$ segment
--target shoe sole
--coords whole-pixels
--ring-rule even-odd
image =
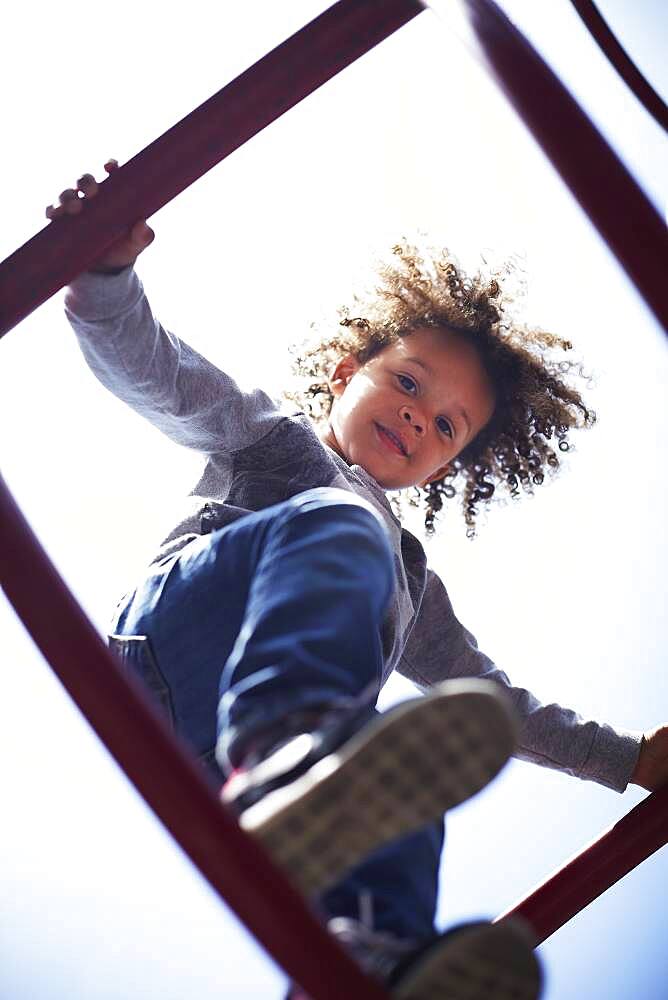
[[[542,978],[540,966],[533,950],[534,943],[527,928],[515,922],[464,927],[428,949],[390,991],[395,1000],[537,1000],[541,992]]]
[[[257,839],[307,896],[322,892],[377,848],[425,826],[482,789],[496,775],[516,747],[517,729],[513,709],[493,681],[455,681],[443,682],[428,695],[402,703],[374,721],[292,783],[270,793],[242,814],[240,825]]]

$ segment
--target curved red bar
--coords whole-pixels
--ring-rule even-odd
[[[153,809],[210,882],[282,966],[316,1000],[387,997],[379,985],[367,979],[318,924],[301,898],[224,809],[189,755],[174,740],[138,689],[121,674],[104,642],[78,606],[36,540],[0,478],[0,583],[41,650],[106,745]],[[0,334],[7,331],[79,273],[137,219],[150,216],[230,152],[419,12],[423,6],[416,0],[342,0],[261,60],[110,177],[84,215],[53,222],[0,266]],[[495,77],[659,319],[668,329],[668,286],[663,275],[668,248],[667,228],[641,190],[565,88],[491,0],[458,0],[473,28],[479,50]],[[668,789],[650,796],[602,838],[510,912],[528,918],[541,940],[666,841]]]
[[[570,0],[573,6],[590,33],[610,63],[648,112],[664,130],[668,131],[668,107],[630,58],[592,0]]]
[[[575,857],[520,902],[497,918],[497,922],[506,918],[518,916],[527,921],[536,932],[538,945],[600,895],[668,842],[668,786],[650,795],[598,839]]]
[[[257,62],[107,178],[82,215],[54,220],[0,265],[0,336],[6,333],[81,272],[138,220],[150,217],[229,154],[423,10],[420,0],[341,0]]]
[[[178,744],[139,688],[125,677],[108,648],[61,579],[26,522],[0,476],[0,585],[52,669],[133,784],[200,871],[284,970],[316,1000],[339,1000],[343,997],[389,1000],[377,982],[369,980],[317,921],[304,900],[255,841],[245,834],[219,801],[193,757]]]
[[[619,159],[559,79],[492,0],[448,0],[447,5],[436,7],[438,14],[447,15],[451,5],[455,5],[470,25],[476,52],[513,105],[640,292],[668,334],[668,283],[665,276],[668,253],[668,230],[662,218]]]

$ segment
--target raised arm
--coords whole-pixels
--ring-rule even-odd
[[[262,438],[281,417],[274,402],[263,391],[242,392],[235,381],[166,329],[155,318],[133,266],[138,255],[154,240],[154,233],[141,219],[125,237],[108,249],[92,268],[72,281],[65,298],[66,313],[78,339],[85,358],[96,377],[107,388],[179,444],[207,453],[233,452]],[[46,214],[50,219],[64,213],[75,215],[85,210],[86,199],[95,197],[99,186],[90,173],[79,179],[76,188],[61,193],[59,207],[49,206]],[[115,169],[115,161],[107,162],[108,173]]]

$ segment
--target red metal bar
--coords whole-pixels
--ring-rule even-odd
[[[110,176],[80,216],[54,220],[0,265],[0,337],[84,270],[138,219],[148,218],[234,150],[423,10],[420,0],[341,0],[253,65]]]
[[[520,902],[498,917],[497,921],[512,917],[521,917],[529,923],[536,933],[537,944],[541,943],[591,902],[668,842],[668,785],[650,795],[600,837],[561,868]]]
[[[664,130],[668,131],[668,108],[660,96],[653,88],[626,52],[592,0],[570,0],[573,6],[588,30],[610,63],[648,112]]]
[[[315,921],[303,900],[224,810],[189,756],[177,746],[138,690],[123,678],[108,650],[48,561],[0,478],[0,543],[3,589],[63,683],[140,792],[204,874],[285,969],[317,1000],[338,1000],[342,995],[381,1000],[384,991],[367,979]],[[6,301],[0,314],[0,333],[6,332],[89,264],[137,218],[148,217],[235,148],[420,11],[421,5],[411,0],[343,0],[235,80],[113,175],[83,217],[54,222],[0,266],[0,298]],[[662,220],[571,96],[491,0],[461,0],[488,66],[662,323],[668,327],[668,299],[660,279],[668,242]],[[517,913],[528,919],[542,939],[666,841],[666,790],[656,793],[528,899],[498,919]]]
[[[222,806],[189,753],[178,744],[147,701],[143,691],[124,676],[99,634],[84,614],[37,541],[0,476],[0,585],[59,679],[145,800],[214,888],[290,976],[316,1000],[340,1000],[341,996],[385,1000],[383,989],[365,977],[313,917],[305,903],[255,841],[248,837]],[[519,903],[496,919],[520,916],[534,928],[537,945],[644,860],[668,843],[668,786],[646,798],[612,828]]]
[[[668,231],[662,218],[619,159],[571,95],[548,66],[492,0],[449,0],[443,5],[434,1],[434,9],[447,19],[448,14],[463,16],[471,30],[474,49],[523,120],[621,264],[668,334],[668,283],[666,279],[666,262],[668,258]]]
[[[339,1000],[343,997],[388,1000],[386,992],[374,981],[369,980],[316,920],[302,897],[278,870],[258,843],[245,834],[220,802],[191,755],[180,746],[148,702],[141,689],[126,679],[108,648],[76,602],[38,542],[0,476],[0,585],[55,673],[130,780],[199,870],[285,971],[315,1000]]]
[[[108,178],[85,214],[57,219],[0,265],[0,337],[92,262],[138,218],[150,216],[218,162],[285,111],[421,11],[423,5],[416,0],[341,0],[233,81]],[[576,102],[526,40],[491,0],[459,0],[459,5],[469,19],[485,62],[664,327],[668,330],[668,292],[662,271],[668,250],[668,237],[663,220]]]

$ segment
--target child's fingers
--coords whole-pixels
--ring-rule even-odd
[[[48,205],[45,211],[46,217],[51,220],[57,219],[66,214],[74,215],[79,213],[83,207],[83,200],[96,196],[99,186],[92,174],[88,173],[81,176],[77,181],[77,189],[67,189],[61,193],[58,205]],[[111,158],[104,164],[104,168],[108,174],[119,168],[118,160]],[[79,197],[79,192],[84,195],[83,199]]]
[[[145,220],[139,220],[132,228],[129,233],[110,249],[98,263],[105,266],[111,264],[115,266],[132,262],[155,239],[155,232],[147,225]],[[85,201],[96,196],[100,187],[93,174],[87,173],[78,178],[76,189],[70,188],[61,193],[58,205],[51,205],[46,208],[46,217],[51,220],[67,215],[74,215],[82,211]],[[104,166],[109,175],[118,168],[118,162],[114,159],[109,159]]]
[[[93,175],[89,173],[84,175],[77,180],[77,189],[83,193],[87,197],[92,197],[97,193],[98,185]]]
[[[60,194],[59,205],[53,205],[47,206],[45,213],[47,218],[53,220],[61,217],[66,214],[78,214],[82,208],[82,201],[74,189],[68,189]]]

